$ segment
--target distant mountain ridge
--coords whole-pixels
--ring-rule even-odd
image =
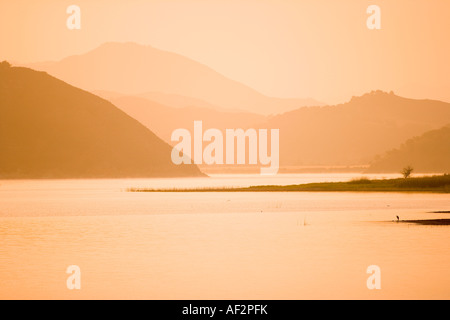
[[[421,136],[410,139],[404,143],[398,148],[389,151],[372,163],[370,167],[367,171],[371,173],[386,172],[400,172],[401,169],[409,165],[413,167],[415,172],[422,173],[450,173],[450,124],[442,128],[427,132]]]
[[[159,92],[165,94],[172,94],[201,100],[221,108],[239,110],[262,114],[278,114],[304,106],[319,105],[324,104],[312,99],[286,99],[267,97],[253,89],[236,81],[229,79],[210,68],[200,63],[180,55],[146,46],[130,43],[107,43],[85,54],[68,57],[58,62],[27,65],[33,68],[45,71],[52,75],[77,87],[90,91],[103,90],[101,91],[122,92],[128,95],[135,95],[147,92]]]
[[[354,97],[347,103],[334,106],[316,107],[307,107],[272,117],[260,126],[266,128],[280,128],[280,161],[282,165],[349,165],[368,164],[378,155],[397,147],[405,141],[415,136],[421,135],[425,132],[443,127],[450,121],[450,103],[430,100],[414,100],[397,96],[393,93],[375,91],[360,97]]]
[[[0,71],[0,178],[111,178],[203,176],[195,165],[174,165],[171,160],[171,147],[144,126],[107,101],[87,92],[67,84],[45,73],[25,68],[9,67],[1,66]]]
[[[233,112],[219,111],[213,108],[192,106],[182,107],[177,108],[164,105],[158,103],[141,97],[130,97],[124,96],[110,99],[111,102],[132,117],[139,121],[155,133],[165,141],[171,143],[171,135],[173,131],[180,128],[187,129],[192,132],[194,121],[201,120],[204,128],[213,128],[222,130],[224,134],[227,128],[239,128],[246,129],[257,125],[265,120],[264,116],[256,114],[241,112]],[[177,144],[178,142],[172,143]]]
[[[98,90],[91,92],[105,99],[110,101],[114,99],[135,97],[136,98],[142,98],[168,107],[175,108],[181,108],[194,107],[208,109],[225,112],[234,112],[239,113],[243,110],[235,110],[224,108],[218,107],[200,99],[193,98],[174,94],[168,94],[157,92],[151,92],[140,94],[133,95],[131,96],[126,94],[115,92]]]
[[[440,128],[449,122],[450,116],[450,104],[438,101],[409,99],[397,96],[393,93],[375,91],[359,97],[354,97],[347,103],[335,106],[315,107],[304,107],[281,115],[266,117],[245,113],[237,114],[220,112],[212,109],[191,107],[185,108],[172,108],[142,98],[132,97],[121,97],[110,99],[113,103],[155,132],[164,140],[169,141],[171,132],[178,128],[186,128],[192,130],[193,120],[204,120],[204,129],[217,128],[224,132],[224,128],[257,128],[280,129],[280,161],[282,166],[289,167],[314,166],[366,166],[373,162],[376,156],[397,147],[405,141],[415,136],[421,135],[428,131]]]
[[[221,107],[186,92],[182,93],[161,93],[165,91],[147,94],[142,94],[149,83],[144,82],[137,92],[141,97],[125,96],[113,92],[122,92],[124,88],[105,92],[116,105],[168,142],[171,132],[178,128],[191,128],[194,120],[204,120],[204,129],[212,127],[220,129],[229,128],[249,128],[280,129],[280,166],[358,166],[372,163],[376,156],[398,147],[407,140],[441,128],[449,123],[450,115],[450,103],[431,100],[418,100],[401,97],[391,93],[376,91],[357,97],[353,97],[349,102],[332,106],[317,106],[303,107],[277,115],[265,116],[249,112],[234,113],[219,111]],[[118,61],[129,61],[129,52],[135,52],[130,64],[134,66],[139,65],[139,60],[148,61],[149,55],[154,54],[156,58],[149,63],[152,68],[167,58],[166,53],[156,49],[130,44],[107,44],[85,55],[72,57],[52,65],[55,70],[74,76],[84,83],[88,82],[90,77],[104,83],[104,69],[111,65],[121,66],[110,72],[111,83],[115,85],[131,83],[137,79],[126,77],[128,64],[119,65]],[[229,80],[217,74],[212,70],[175,54],[168,54],[168,61],[179,61],[173,65],[165,63],[161,70],[166,70],[167,65],[171,65],[174,73],[167,77],[162,76],[161,83],[168,85],[175,74],[192,67],[197,75],[198,69],[203,70],[208,77],[199,77],[204,80],[213,74],[213,78],[230,85]],[[82,64],[87,61],[89,65],[103,57],[108,60],[107,53],[112,51],[124,53],[102,63],[92,70]],[[174,83],[182,88],[190,82],[186,78]],[[238,84],[238,91],[247,95],[249,91]],[[196,83],[194,92],[207,91]],[[150,84],[157,83],[155,74],[149,78]],[[189,106],[193,102],[202,106]],[[171,106],[167,106],[160,102],[167,102]],[[232,89],[237,84],[232,81]],[[228,110],[236,110],[228,105]],[[145,74],[149,74],[144,70],[139,70]],[[131,73],[137,72],[133,67]],[[117,76],[123,71],[125,75]],[[153,102],[147,98],[158,100]]]

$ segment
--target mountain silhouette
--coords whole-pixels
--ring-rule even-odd
[[[264,128],[280,128],[280,164],[285,165],[360,165],[369,164],[375,156],[397,147],[405,141],[415,136],[421,135],[425,132],[443,127],[450,121],[450,104],[438,101],[428,100],[416,100],[399,97],[392,93],[375,91],[359,97],[354,97],[347,103],[335,106],[317,107],[306,107],[270,118],[267,122],[260,125]]]
[[[178,108],[166,106],[144,98],[124,96],[110,99],[112,103],[132,117],[139,121],[164,140],[171,143],[171,135],[173,131],[179,128],[184,128],[193,132],[194,121],[198,120],[202,121],[204,129],[214,128],[223,131],[225,137],[226,128],[241,128],[246,129],[252,127],[265,120],[264,116],[256,114],[241,112],[231,112],[219,111],[212,108],[191,106]],[[171,144],[178,144],[176,142]]]
[[[354,97],[347,103],[335,106],[301,108],[297,110],[273,117],[265,117],[249,113],[238,113],[222,112],[209,108],[190,107],[180,108],[169,107],[144,98],[123,96],[110,98],[114,104],[149,128],[166,141],[170,142],[171,131],[180,127],[192,130],[194,120],[203,120],[203,129],[216,128],[224,131],[228,128],[257,128],[280,129],[280,161],[283,166],[341,166],[366,165],[372,162],[376,156],[398,146],[408,139],[434,129],[440,128],[447,123],[450,115],[450,104],[437,101],[408,99],[379,91],[375,91],[359,97]]]
[[[201,100],[221,108],[241,110],[254,113],[265,114],[277,114],[308,105],[322,105],[313,99],[284,99],[267,97],[247,86],[229,79],[210,68],[200,63],[180,55],[132,43],[107,43],[85,54],[69,57],[58,62],[28,65],[35,69],[46,71],[50,74],[77,87],[90,91],[100,90],[105,91],[119,92],[129,95],[135,95],[153,92],[177,95]]]
[[[241,113],[243,110],[233,110],[231,109],[218,107],[207,102],[203,100],[179,95],[173,94],[169,94],[157,92],[151,92],[142,94],[132,95],[131,96],[126,94],[115,92],[110,91],[96,90],[97,91],[92,91],[92,93],[107,100],[112,101],[113,99],[124,98],[133,98],[131,97],[141,98],[169,107],[176,108],[180,108],[195,107],[220,111],[225,112],[230,112]],[[264,116],[260,115],[261,119]]]
[[[177,108],[196,107],[208,109],[213,109],[219,111],[225,112],[229,112],[242,113],[242,110],[236,109],[234,110],[230,108],[219,107],[200,99],[173,94],[169,94],[157,92],[151,92],[137,95],[139,97],[143,98],[168,106]]]
[[[171,147],[144,126],[107,101],[92,94],[67,84],[43,72],[38,72],[27,68],[11,67],[3,64],[0,68],[0,178],[100,178],[201,176],[202,174],[196,166],[176,166],[171,161]]]
[[[413,167],[415,172],[424,173],[450,173],[450,125],[443,128],[427,132],[421,136],[410,139],[403,144],[398,148],[390,151],[374,162],[367,171],[371,173],[386,172],[400,172],[401,169],[409,165]]]

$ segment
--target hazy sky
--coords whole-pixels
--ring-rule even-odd
[[[108,1],[104,0],[16,0],[0,2],[0,58],[18,62],[34,62],[59,59],[91,50],[107,41],[135,42],[178,53],[202,62],[231,78],[244,83],[268,95],[283,97],[311,97],[331,103],[346,101],[352,96],[376,89],[391,90],[409,97],[426,97],[450,101],[450,0],[371,0],[326,0],[149,0]],[[82,16],[82,30],[68,30],[66,26],[66,8],[73,4],[80,5]],[[370,30],[366,27],[367,7],[371,4],[380,5],[382,12],[382,30]]]

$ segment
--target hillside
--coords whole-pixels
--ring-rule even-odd
[[[440,128],[448,124],[450,117],[450,104],[438,101],[409,99],[378,91],[358,97],[354,97],[347,103],[334,106],[301,108],[297,110],[273,117],[259,126],[266,128],[280,128],[280,161],[282,165],[346,165],[369,164],[378,155],[397,147],[405,141],[415,136],[421,135],[428,131]]]
[[[358,97],[354,97],[347,103],[335,106],[301,108],[297,110],[273,117],[265,117],[249,113],[237,113],[221,112],[211,108],[188,107],[180,108],[169,107],[143,98],[123,96],[109,99],[118,107],[145,125],[163,139],[169,142],[171,133],[175,128],[186,128],[192,131],[193,120],[203,120],[203,128],[217,128],[223,131],[227,128],[280,128],[280,161],[283,166],[339,166],[366,165],[372,162],[376,156],[394,148],[410,138],[441,127],[447,124],[450,117],[450,104],[437,101],[408,99],[379,91]]]
[[[59,62],[29,65],[35,69],[46,71],[50,74],[80,88],[91,91],[97,90],[119,92],[129,95],[135,95],[153,92],[182,96],[201,100],[221,108],[234,109],[263,114],[275,114],[285,112],[306,105],[320,105],[320,103],[312,99],[279,99],[265,96],[245,85],[227,78],[207,66],[177,54],[131,43],[107,43],[85,54],[69,57]]]
[[[265,117],[257,114],[219,111],[211,108],[191,106],[175,108],[160,104],[147,99],[136,97],[121,97],[110,99],[111,102],[132,117],[139,121],[164,140],[170,143],[172,131],[181,128],[187,129],[193,133],[193,125],[195,120],[202,120],[204,129],[214,128],[224,131],[228,128],[247,128],[255,125],[265,120]]]
[[[374,162],[367,171],[373,173],[382,172],[398,172],[407,165],[411,165],[415,170],[415,172],[426,173],[450,173],[450,125],[440,129],[427,132],[421,136],[409,140],[396,149],[390,151]]]
[[[128,97],[134,97],[146,99],[157,103],[166,106],[174,108],[196,107],[203,108],[212,109],[220,111],[231,111],[213,105],[202,100],[184,96],[173,94],[169,94],[156,92],[152,92],[141,94],[131,96],[126,94],[116,92],[97,90],[91,92],[96,95],[110,101],[113,99]]]
[[[0,178],[101,178],[198,176],[202,175],[197,166],[174,166],[170,160],[171,147],[144,126],[124,113],[109,102],[87,92],[69,85],[45,73],[25,68],[8,67],[3,64],[0,68]]]

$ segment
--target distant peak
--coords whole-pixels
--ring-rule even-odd
[[[395,95],[393,91],[388,92],[390,93],[380,90],[375,90],[368,93],[364,95],[367,96],[380,96],[391,95]]]
[[[351,98],[351,102],[356,101],[363,99],[373,98],[390,97],[394,97],[396,96],[394,92],[392,91],[388,92],[380,90],[375,90],[360,96],[354,96]]]

